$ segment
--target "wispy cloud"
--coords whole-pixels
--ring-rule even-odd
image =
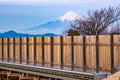
[[[0,0],[0,3],[9,4],[32,4],[30,5],[34,4],[38,4],[49,3],[65,3],[69,0]]]
[[[27,4],[31,5],[38,4],[75,4],[73,3],[82,4],[90,3],[88,4],[93,3],[98,3],[98,4],[102,2],[103,3],[107,1],[107,0],[0,0],[0,3],[5,4],[18,4],[22,5]],[[110,2],[113,2],[115,0],[111,0]],[[117,1],[116,0],[116,2],[117,2]],[[109,1],[108,1],[108,2],[109,2]]]

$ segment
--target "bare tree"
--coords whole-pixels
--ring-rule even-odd
[[[74,22],[73,24],[72,22],[70,29],[72,29],[79,32],[80,34],[89,35],[98,35],[102,33],[104,30],[105,32],[105,29],[112,26],[112,25],[120,20],[120,8],[119,6],[115,8],[114,7],[110,7],[99,10],[91,11],[89,9],[88,13],[88,17],[86,18],[83,19],[85,20],[79,20],[79,19]]]
[[[115,26],[111,27],[110,33],[108,34],[120,34],[120,23],[117,23]]]

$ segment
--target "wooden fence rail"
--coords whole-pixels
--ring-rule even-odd
[[[97,36],[68,36],[44,37],[34,37],[16,38],[0,38],[0,57],[1,61],[17,63],[31,65],[39,65],[39,66],[55,68],[66,69],[76,70],[85,71],[89,70],[92,71],[96,71],[97,73],[102,71],[105,72],[109,72],[114,73],[116,70],[116,65],[120,64],[120,35],[101,35]]]

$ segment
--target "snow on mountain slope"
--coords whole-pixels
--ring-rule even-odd
[[[66,15],[64,15],[58,18],[58,20],[65,21],[65,20],[70,21],[76,20],[77,19],[81,17],[76,13],[71,11],[68,12],[64,14]]]

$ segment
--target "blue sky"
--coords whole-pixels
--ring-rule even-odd
[[[86,14],[89,9],[91,10],[98,9],[106,7],[110,6],[108,5],[114,6],[118,6],[120,4],[120,0],[0,0],[0,31],[13,30],[20,30],[32,27],[37,26],[43,23],[45,23],[49,21],[54,20],[60,16],[64,15],[67,11],[73,11],[77,13],[81,16],[87,15]]]

